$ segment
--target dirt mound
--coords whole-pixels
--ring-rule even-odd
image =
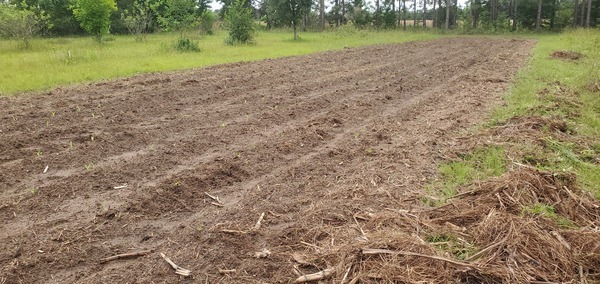
[[[580,59],[583,55],[581,53],[573,51],[555,51],[550,54],[550,56],[553,58],[567,60],[576,60]]]
[[[45,95],[33,94],[0,99],[0,276],[0,283],[108,283],[143,282],[272,283],[291,282],[300,275],[326,270],[329,278],[361,279],[374,282],[390,276],[419,280],[470,279],[478,276],[504,277],[492,271],[472,268],[468,262],[440,252],[431,242],[461,250],[462,236],[431,234],[442,225],[427,220],[425,213],[408,213],[419,207],[424,185],[437,174],[436,164],[445,149],[460,146],[457,136],[483,119],[491,108],[499,104],[511,78],[524,63],[534,42],[517,40],[462,38],[369,47],[258,62],[230,64],[203,69],[149,75],[54,90]],[[176,264],[192,271],[192,275],[182,279],[158,253],[163,253]],[[126,253],[139,253],[136,257],[101,260]],[[451,278],[438,272],[453,266]],[[407,261],[412,266],[396,266],[397,261]],[[510,214],[508,209],[498,208],[498,214]],[[519,269],[511,277],[523,279]],[[382,273],[396,267],[397,274]],[[448,233],[457,231],[448,223]],[[388,249],[382,252],[362,249]]]

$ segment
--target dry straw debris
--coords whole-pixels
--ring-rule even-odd
[[[566,282],[571,281],[600,281],[600,203],[588,194],[577,189],[572,176],[555,174],[524,167],[509,172],[501,177],[479,184],[473,193],[453,200],[450,204],[433,209],[409,212],[395,210],[373,215],[361,226],[366,237],[354,242],[332,246],[317,256],[328,261],[330,272],[327,276],[346,283],[380,283],[389,281],[404,283],[429,282],[502,283]]]

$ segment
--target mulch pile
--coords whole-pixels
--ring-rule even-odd
[[[363,236],[355,239],[352,243],[343,244],[313,258],[326,259],[326,264],[317,265],[302,259],[311,259],[306,256],[295,256],[295,260],[302,266],[331,267],[315,274],[299,277],[297,283],[330,276],[344,283],[380,283],[384,281],[412,282],[515,283],[582,281],[600,281],[600,203],[589,194],[576,189],[573,176],[546,172],[523,166],[495,179],[476,185],[445,205],[434,209],[420,209],[408,211],[392,210],[382,213],[355,217]],[[529,213],[531,209],[541,204],[552,206],[555,214],[550,215]]]

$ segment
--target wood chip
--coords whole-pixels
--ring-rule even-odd
[[[260,216],[253,229],[254,231],[258,231],[260,229],[262,221],[263,221],[265,215],[264,211]]]
[[[266,258],[271,255],[271,253],[268,249],[264,248],[263,250],[259,252],[255,252],[253,256],[256,258]]]

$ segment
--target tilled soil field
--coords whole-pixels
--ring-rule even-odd
[[[313,256],[343,245],[369,243],[369,232],[361,226],[368,216],[389,210],[408,210],[421,204],[424,188],[436,175],[436,162],[444,158],[442,150],[461,142],[455,138],[484,119],[491,108],[501,103],[500,97],[519,67],[523,66],[535,42],[524,40],[486,39],[467,38],[366,47],[297,57],[226,65],[174,73],[153,74],[93,84],[56,89],[46,93],[0,98],[0,283],[290,283],[299,276],[337,265]],[[193,272],[188,278],[177,274],[158,253],[163,253],[175,263]],[[137,252],[143,255],[104,261],[109,256]],[[345,280],[344,271],[326,272],[326,277]]]

